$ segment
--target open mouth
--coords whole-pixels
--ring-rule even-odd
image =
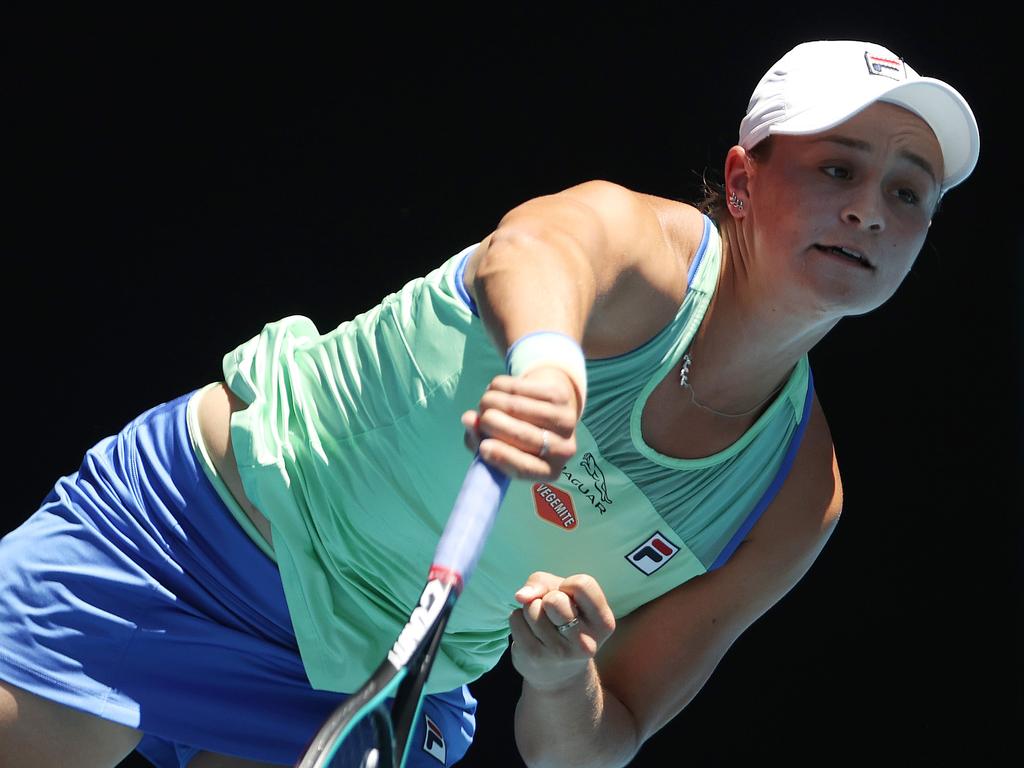
[[[857,264],[866,269],[873,269],[871,263],[862,255],[855,251],[849,250],[840,246],[828,246],[816,244],[814,247],[821,252],[835,255],[846,260]]]

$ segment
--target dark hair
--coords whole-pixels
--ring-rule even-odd
[[[706,169],[702,177],[703,189],[703,198],[698,202],[696,207],[712,219],[716,224],[720,224],[728,215],[728,207],[724,182],[718,180],[718,177],[709,177],[709,173]],[[772,137],[770,135],[746,152],[757,162],[765,162],[770,158],[772,146]]]

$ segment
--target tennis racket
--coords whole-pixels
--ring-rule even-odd
[[[470,466],[436,550],[426,585],[409,619],[384,660],[364,685],[337,708],[314,736],[296,768],[398,768],[404,765],[409,747],[409,738],[421,706],[423,690],[445,627],[454,605],[475,567],[510,481],[504,474],[484,463],[477,454]]]

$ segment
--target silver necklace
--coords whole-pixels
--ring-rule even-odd
[[[719,411],[697,400],[693,389],[688,380],[690,368],[692,364],[692,358],[689,352],[683,354],[683,363],[680,372],[680,386],[689,391],[691,402],[701,409],[726,418],[736,418],[748,415],[757,410],[778,394],[785,385],[788,379],[784,379],[766,398],[749,410],[736,414]]]

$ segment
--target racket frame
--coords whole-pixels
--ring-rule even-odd
[[[347,734],[364,715],[388,712],[383,702],[394,692],[394,702],[390,714],[395,765],[380,768],[399,768],[404,764],[413,727],[422,705],[422,692],[453,607],[475,567],[509,484],[509,478],[500,471],[486,464],[477,453],[470,465],[436,549],[425,587],[416,606],[385,659],[360,689],[338,706],[313,737],[296,768],[327,768]],[[432,607],[442,600],[436,612]]]

